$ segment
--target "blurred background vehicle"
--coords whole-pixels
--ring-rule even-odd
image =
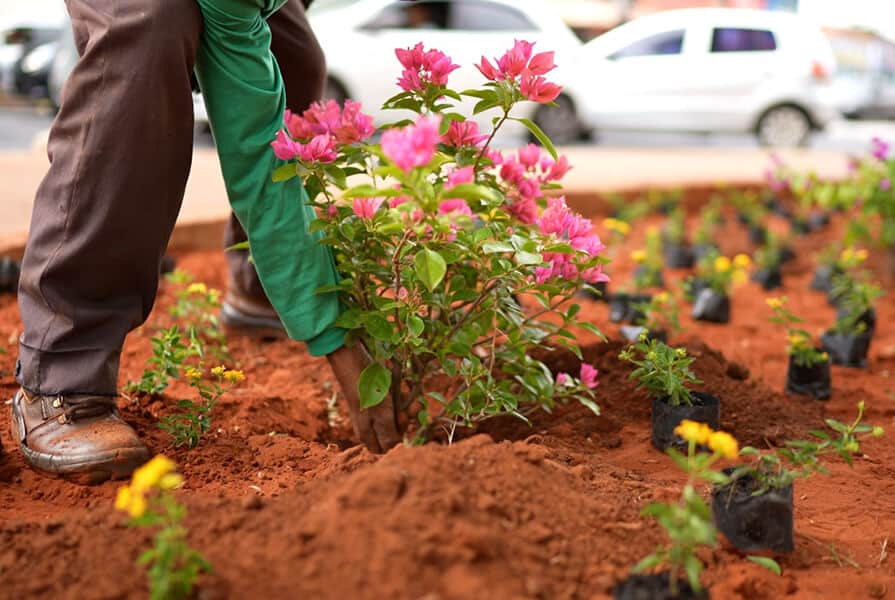
[[[384,114],[377,109],[387,99],[399,91],[396,82],[400,70],[393,50],[398,47],[409,47],[421,41],[429,48],[436,48],[446,53],[460,68],[451,75],[451,85],[456,91],[481,86],[485,78],[472,66],[484,56],[492,59],[513,46],[514,40],[521,39],[535,42],[535,51],[554,50],[559,67],[549,78],[565,87],[554,107],[523,103],[517,115],[533,119],[556,143],[570,143],[588,134],[582,118],[582,108],[587,99],[577,84],[577,74],[565,68],[574,61],[581,49],[581,42],[548,3],[538,0],[420,0],[413,2],[394,0],[360,0],[356,2],[333,1],[312,5],[310,20],[324,50],[328,66],[327,96],[341,101],[347,97],[360,101],[379,123],[398,120],[404,116],[394,111]],[[489,111],[480,117],[482,124],[489,124],[495,112]],[[470,102],[464,109],[471,109],[474,103]]]
[[[872,32],[843,29],[828,29],[826,33],[831,42],[837,63],[837,70],[833,83],[837,106],[843,114],[851,118],[895,118],[895,44]]]
[[[31,11],[24,10],[0,20],[0,88],[7,93],[13,93],[34,99],[47,97],[47,68],[56,52],[56,44],[63,28],[69,28],[63,12],[39,10]]]
[[[739,9],[686,9],[657,13],[636,19],[592,40],[585,47],[577,70],[600,86],[592,92],[590,118],[597,131],[610,129],[709,132],[754,132],[761,144],[771,146],[795,146],[805,144],[812,130],[821,129],[837,114],[832,94],[831,78],[835,70],[835,61],[830,44],[817,27],[788,13]]]

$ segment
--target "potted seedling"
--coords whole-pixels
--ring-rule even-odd
[[[733,260],[724,256],[716,256],[709,265],[701,262],[696,276],[704,282],[705,287],[695,294],[691,315],[696,320],[718,323],[728,323],[730,319],[730,302],[729,295],[733,286],[745,282],[747,278],[746,271],[752,260],[746,255],[739,254]]]
[[[698,261],[712,252],[717,252],[718,248],[715,239],[716,232],[723,219],[721,212],[723,199],[717,196],[701,211],[699,221],[696,229],[694,233],[692,251],[694,261]]]
[[[673,432],[684,419],[705,423],[716,428],[720,425],[720,402],[718,398],[707,393],[692,391],[692,387],[702,383],[689,368],[695,359],[682,347],[674,348],[657,339],[651,339],[644,331],[637,342],[622,351],[618,357],[636,366],[629,377],[638,382],[638,389],[644,389],[650,394],[652,403],[651,428],[651,440],[654,446],[663,451],[669,447],[685,447],[685,442]]]
[[[662,232],[662,252],[666,266],[673,269],[684,269],[691,268],[693,264],[693,254],[691,248],[686,239],[686,231],[685,214],[682,208],[679,206],[671,211]]]
[[[834,276],[842,274],[844,271],[840,265],[841,257],[845,251],[842,247],[842,243],[837,240],[822,249],[817,255],[817,265],[810,285],[811,289],[822,292],[829,295],[832,290]],[[855,252],[852,248],[851,253]]]
[[[769,234],[766,244],[757,249],[754,254],[756,269],[751,276],[751,280],[761,285],[764,290],[771,290],[782,287],[782,275],[781,271],[782,257],[781,247],[777,236]]]
[[[833,292],[838,298],[838,308],[836,321],[832,329],[824,333],[821,338],[823,348],[831,357],[834,364],[856,368],[863,368],[867,366],[866,358],[875,327],[876,320],[873,302],[882,295],[882,290],[877,286],[869,282],[866,274],[859,274],[854,277],[845,275],[835,278]]]
[[[634,307],[638,304],[649,303],[652,296],[646,291],[652,288],[660,288],[664,286],[664,280],[662,274],[661,239],[657,229],[653,228],[647,231],[645,248],[633,251],[630,256],[637,265],[633,274],[633,292],[624,292],[613,294],[609,299],[610,321],[633,323],[644,318],[643,313]]]
[[[857,418],[849,425],[827,418],[825,423],[832,432],[818,430],[810,432],[811,440],[787,441],[783,447],[765,451],[750,447],[743,448],[739,455],[754,458],[752,463],[725,470],[730,479],[728,483],[716,486],[712,494],[712,510],[715,524],[733,545],[743,551],[769,551],[781,553],[792,552],[794,548],[793,531],[793,484],[795,480],[808,477],[816,473],[829,474],[820,459],[834,453],[851,466],[853,456],[860,450],[860,438],[883,435],[883,428],[860,424],[864,413],[864,402],[859,402]]]
[[[634,574],[616,586],[613,592],[615,600],[666,599],[706,599],[710,596],[699,581],[704,566],[697,553],[700,547],[713,548],[717,545],[717,533],[712,521],[709,507],[697,491],[695,486],[702,481],[720,485],[729,481],[728,477],[712,469],[715,463],[724,458],[735,458],[738,453],[738,442],[726,432],[714,431],[703,423],[684,421],[674,430],[686,443],[686,455],[670,447],[667,452],[679,468],[687,474],[687,481],[677,502],[653,502],[641,513],[655,518],[665,530],[670,543],[659,547],[650,555],[641,560],[632,570]],[[657,569],[657,573],[643,575],[642,573]],[[701,452],[702,447],[710,449],[710,453]]]
[[[739,221],[747,228],[750,242],[756,245],[761,245],[765,243],[767,235],[767,230],[764,225],[768,212],[767,208],[760,202],[754,192],[746,192],[734,197],[734,203],[737,208]]]
[[[773,323],[786,326],[788,343],[787,352],[789,359],[785,389],[789,393],[811,396],[819,400],[827,400],[831,394],[830,358],[828,353],[818,349],[813,345],[810,333],[795,326],[803,321],[787,308],[788,300],[785,296],[778,298],[769,298],[766,302],[773,311],[773,316],[769,319]]]
[[[678,315],[678,307],[674,297],[668,291],[663,291],[654,295],[649,302],[639,303],[634,303],[634,309],[643,317],[635,320],[633,325],[624,325],[620,328],[622,336],[629,342],[637,342],[643,333],[649,338],[654,338],[663,342],[667,342],[668,336],[677,332],[680,327]]]
[[[838,253],[833,260],[833,265],[830,270],[829,281],[829,286],[827,289],[827,299],[831,306],[838,307],[842,300],[842,293],[847,290],[848,285],[841,285],[837,289],[834,282],[838,279],[849,274],[853,277],[860,272],[860,269],[867,259],[869,254],[866,249],[858,248],[851,246],[847,246]]]
[[[617,250],[626,237],[630,234],[631,228],[630,223],[619,218],[610,217],[602,221],[603,228],[607,235],[603,238],[608,240],[606,255],[609,259],[614,258]],[[581,290],[581,296],[598,301],[608,301],[608,286],[607,282],[598,282]]]

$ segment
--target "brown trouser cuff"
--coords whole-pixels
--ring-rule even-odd
[[[44,396],[63,395],[92,395],[113,396],[117,395],[117,377],[121,350],[92,349],[67,352],[47,352],[32,348],[20,342],[18,360],[16,366],[16,379],[30,393]]]

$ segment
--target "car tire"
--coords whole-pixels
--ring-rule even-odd
[[[761,145],[771,147],[794,147],[806,145],[812,129],[812,123],[807,113],[799,107],[792,105],[780,105],[768,109],[760,118],[756,127],[756,134]]]
[[[580,124],[574,103],[567,96],[561,95],[554,101],[557,106],[544,105],[540,106],[534,115],[533,120],[554,144],[560,145],[573,143],[582,139],[586,136]],[[536,138],[530,134],[529,140],[536,143]]]

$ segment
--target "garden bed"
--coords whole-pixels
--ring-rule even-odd
[[[156,453],[164,453],[179,464],[187,482],[178,496],[188,507],[189,540],[215,567],[201,582],[200,598],[605,598],[631,567],[664,539],[661,528],[638,513],[648,502],[676,497],[684,476],[650,444],[649,401],[627,378],[631,368],[617,358],[621,343],[583,339],[585,359],[600,369],[599,418],[577,403],[534,417],[532,427],[511,418],[492,422],[450,446],[400,447],[379,458],[354,445],[345,409],[331,405],[335,384],[324,360],[309,357],[301,345],[285,341],[260,343],[233,338],[229,347],[248,380],[222,398],[213,415],[213,432],[196,450],[171,449],[169,436],[155,424],[189,388],[179,381],[160,400],[143,404],[121,399],[121,410]],[[885,554],[895,534],[895,446],[887,436],[867,441],[853,469],[834,463],[831,475],[795,482],[796,552],[781,559],[781,578],[750,562],[727,544],[703,556],[708,566],[703,579],[714,598],[883,598],[895,595],[895,562]],[[0,410],[0,598],[145,598],[145,574],[133,563],[150,540],[147,532],[128,528],[112,509],[117,483],[84,487],[44,477],[26,468],[9,437],[9,409]],[[683,319],[684,332],[673,338],[697,358],[693,370],[722,401],[722,427],[745,444],[763,447],[804,435],[830,417],[848,421],[860,399],[868,403],[867,422],[891,427],[895,413],[891,377],[895,369],[895,300],[888,294],[877,303],[878,324],[866,371],[833,367],[833,396],[827,403],[783,393],[787,361],[778,331],[767,324],[766,292],[750,282],[732,294],[732,323],[720,326]],[[831,228],[798,241],[796,259],[784,265],[784,292],[810,332],[819,333],[832,323],[835,312],[809,285],[814,267],[811,253],[838,233],[843,216]],[[0,307],[0,393],[5,400],[14,394],[14,342],[21,327],[13,298],[3,296]],[[174,299],[164,288],[150,324],[129,337],[122,360],[121,383],[140,378],[159,317]],[[179,266],[210,285],[222,287],[226,274],[222,253],[202,251],[179,256]],[[622,247],[609,271],[617,282],[627,281],[633,266],[624,259],[643,237],[643,222]],[[618,326],[609,323],[607,305],[583,300],[583,313],[615,340],[620,339]],[[743,231],[730,218],[720,239],[725,254],[752,250]],[[554,371],[577,372],[577,359],[559,352],[549,360]],[[666,284],[677,293],[683,272],[666,272]],[[871,256],[871,267],[885,263]]]

